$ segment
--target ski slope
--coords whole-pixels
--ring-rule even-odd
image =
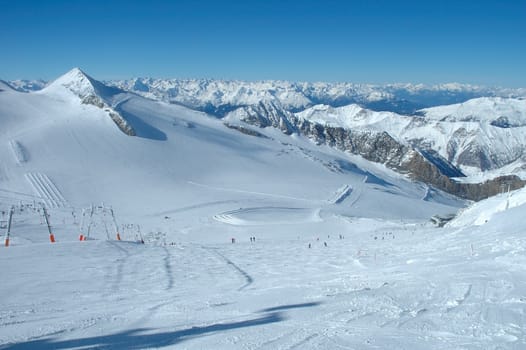
[[[219,119],[179,106],[152,101],[126,92],[108,90],[74,70],[37,93],[0,91],[0,223],[5,226],[11,206],[14,210],[9,247],[0,247],[1,282],[0,287],[0,349],[139,349],[150,348],[223,349],[378,349],[434,349],[489,348],[520,349],[525,347],[524,225],[520,221],[525,206],[518,200],[506,210],[497,210],[481,225],[471,225],[477,209],[463,211],[464,223],[436,229],[428,222],[431,216],[455,213],[467,203],[409,180],[377,164],[325,147],[320,147],[297,135],[287,136],[276,130],[258,129],[266,138],[247,135],[226,127]],[[93,93],[132,124],[138,135],[131,138],[120,131],[104,109],[81,101]],[[56,243],[51,244],[41,209],[41,202],[47,207]],[[116,222],[102,208],[111,207],[116,213]],[[78,239],[81,233],[90,237],[85,242]],[[492,204],[478,203],[490,212]]]
[[[230,226],[226,223],[216,223],[217,230],[207,230],[191,236],[183,231],[145,234],[145,245],[134,242],[97,239],[81,242],[67,232],[75,229],[65,212],[66,224],[57,224],[57,244],[48,244],[45,228],[37,223],[20,222],[11,247],[2,250],[0,261],[3,267],[0,349],[141,348],[288,349],[298,347],[310,349],[351,348],[428,349],[487,348],[520,349],[526,345],[524,326],[525,316],[524,227],[516,225],[524,210],[523,206],[496,215],[484,226],[438,229],[421,223],[335,217],[318,222],[298,223],[294,218],[288,223],[254,225],[254,221]],[[279,212],[267,211],[268,220],[284,220]],[[229,234],[237,238],[236,244],[230,243]],[[250,242],[249,237],[256,236],[256,242]]]

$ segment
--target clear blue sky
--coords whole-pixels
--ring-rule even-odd
[[[253,80],[271,79],[301,81],[344,81],[366,83],[412,82],[427,83],[459,82],[512,87],[526,87],[526,0],[439,0],[435,1],[419,0],[396,1],[382,0],[252,0],[222,1],[202,0],[144,1],[122,0],[0,0],[0,79],[35,78],[52,79],[74,67],[79,67],[95,78],[102,79],[141,77],[210,78]]]

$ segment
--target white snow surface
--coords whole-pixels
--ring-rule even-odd
[[[134,138],[122,133],[103,109],[78,102],[84,82],[73,80],[38,93],[0,92],[0,190],[0,226],[7,226],[7,210],[15,207],[9,247],[0,247],[1,282],[0,287],[0,349],[296,349],[520,349],[526,347],[525,250],[523,204],[493,214],[485,225],[462,224],[438,229],[428,224],[431,215],[455,213],[464,203],[364,160],[275,130],[261,129],[267,138],[249,136],[225,127],[221,121],[180,106],[151,101],[132,94],[120,93],[117,109],[138,132]],[[51,244],[39,203],[45,203],[56,242]],[[107,214],[96,210],[110,206],[116,214],[117,228]],[[79,234],[89,234],[88,241],[78,241]],[[96,206],[92,217],[82,215],[90,212],[90,205]],[[117,230],[123,240],[116,241]]]

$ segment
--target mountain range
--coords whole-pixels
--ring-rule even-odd
[[[81,98],[84,104],[91,104],[105,110],[124,133],[130,136],[137,135],[132,125],[139,120],[119,110],[121,104],[127,99],[125,92],[139,95],[151,100],[182,106],[214,116],[228,127],[252,135],[259,135],[262,128],[275,128],[287,135],[301,134],[319,145],[324,144],[386,166],[409,177],[462,197],[477,200],[493,195],[505,189],[523,187],[526,176],[526,90],[490,88],[458,84],[446,84],[434,86],[404,84],[376,85],[341,83],[294,83],[282,81],[249,82],[210,80],[184,80],[141,78],[118,81],[99,82],[76,68],[42,90],[51,92],[54,86],[64,86]],[[43,82],[12,81],[4,84],[20,91],[39,90]]]

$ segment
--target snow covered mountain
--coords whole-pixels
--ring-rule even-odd
[[[525,170],[525,130],[520,124],[526,115],[523,99],[490,99],[470,100],[467,104],[472,106],[471,117],[460,117],[436,118],[424,116],[405,116],[390,112],[376,112],[354,105],[334,108],[326,105],[318,105],[297,113],[291,113],[272,103],[261,102],[256,106],[241,107],[227,114],[224,120],[230,124],[246,124],[261,127],[273,126],[286,134],[300,133],[321,145],[326,145],[361,156],[372,161],[384,164],[390,168],[442,189],[468,199],[479,200],[498,193],[509,185],[514,189],[524,186]],[[489,111],[484,105],[490,102],[493,109]],[[514,127],[502,127],[509,126],[510,120],[514,123]],[[420,113],[431,113],[431,108]]]
[[[399,141],[427,151],[435,152],[468,175],[477,175],[481,172],[500,169],[515,162],[515,167],[512,172],[517,173],[524,177],[526,168],[526,100],[495,98],[478,98],[460,104],[430,108],[421,110],[423,117],[398,115],[390,112],[375,112],[353,105],[337,108],[323,105],[315,106],[297,114],[299,118],[305,119],[319,124],[345,128],[351,130],[371,130],[377,132],[387,132]]]
[[[0,314],[0,350],[40,349],[135,348],[291,349],[378,348],[403,349],[488,348],[519,349],[526,345],[524,310],[524,190],[510,193],[506,209],[485,200],[466,210],[449,227],[437,228],[430,223],[429,218],[454,214],[467,203],[421,182],[412,181],[382,165],[330,146],[332,141],[351,140],[366,155],[393,159],[414,152],[384,132],[365,131],[356,138],[346,140],[344,128],[323,125],[285,110],[276,102],[245,106],[222,119],[183,106],[149,99],[135,93],[108,87],[75,68],[38,92],[23,93],[6,87],[0,90],[0,226],[6,230],[10,211],[13,215],[9,247],[0,247],[2,272]],[[382,117],[349,105],[344,113],[356,112],[356,123],[362,122],[360,112],[382,124]],[[56,243],[50,244],[47,228],[43,221],[41,202],[48,210]],[[135,132],[127,133],[111,114],[116,114]],[[308,128],[327,142],[313,143]],[[115,222],[105,209],[111,207],[118,216]],[[473,222],[482,211],[485,222]],[[85,241],[78,241],[81,233],[90,237]]]
[[[123,91],[113,87],[109,87],[95,80],[77,68],[75,68],[52,82],[39,92],[41,93],[62,98],[65,91],[80,99],[82,104],[90,104],[102,109],[106,112],[120,129],[126,134],[130,136],[135,136],[136,132],[130,124],[117,110],[120,104],[130,97]]]
[[[9,85],[18,91],[23,92],[37,91],[43,89],[47,84],[47,82],[43,80],[39,79],[40,80],[30,80],[21,79],[17,80],[13,80],[9,81]]]
[[[265,81],[257,82],[206,80],[188,80],[168,79],[136,78],[131,80],[111,81],[107,82],[124,90],[132,91],[147,97],[167,102],[181,104],[191,108],[201,110],[222,117],[227,113],[239,107],[250,105],[256,105],[261,102],[272,102],[281,106],[287,111],[296,112],[318,104],[324,104],[337,107],[353,104],[358,104],[365,108],[380,111],[390,111],[402,114],[412,114],[421,108],[463,102],[476,97],[526,97],[526,89],[489,88],[462,84],[445,84],[432,86],[407,84],[376,85],[368,84],[336,83],[295,83],[284,81]]]

